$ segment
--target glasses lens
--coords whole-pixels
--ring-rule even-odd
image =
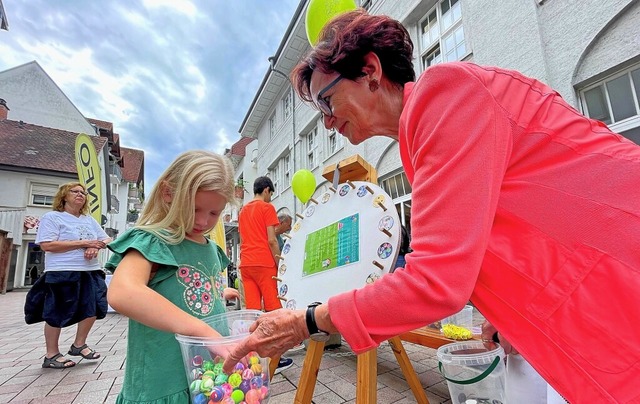
[[[86,192],[81,190],[70,190],[71,193],[76,194],[81,194],[86,196]]]
[[[327,102],[324,98],[320,98],[319,100],[318,98],[318,107],[320,111],[321,112],[326,116],[330,117],[332,116],[332,112],[331,108]]]

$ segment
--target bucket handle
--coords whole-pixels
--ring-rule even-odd
[[[444,373],[442,365],[442,362],[439,361],[439,370],[445,380],[457,384],[466,385],[476,383],[482,380],[488,376],[496,367],[499,363],[501,359],[500,356],[496,356],[496,357],[489,367],[481,374],[471,379],[467,380],[454,380],[447,377]]]

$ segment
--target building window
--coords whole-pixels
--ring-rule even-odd
[[[275,135],[276,130],[275,125],[276,124],[275,119],[275,111],[270,118],[268,122],[269,128],[269,139],[273,139]]]
[[[387,178],[380,181],[380,185],[391,197],[394,200],[403,196],[411,194],[411,187],[408,180],[407,176],[404,172],[400,172]]]
[[[54,197],[58,189],[58,185],[44,184],[37,184],[35,183],[31,185],[31,194],[30,201],[32,205],[41,206],[52,206]]]
[[[419,23],[420,49],[421,61],[423,70],[430,66],[444,62],[455,61],[463,59],[468,52],[466,47],[462,22],[462,17],[461,0],[443,0],[434,6]]]
[[[272,181],[274,185],[274,195],[278,195],[281,191],[279,186],[280,182],[280,168],[278,162],[276,162],[276,163],[269,171],[268,176]]]
[[[368,11],[370,10],[373,2],[373,0],[358,0],[359,7],[363,8]]]
[[[317,167],[319,159],[318,158],[317,132],[317,126],[307,136],[307,167],[311,170]]]
[[[398,213],[401,223],[406,227],[410,235],[411,231],[411,191],[411,187],[405,173],[403,172],[396,172],[398,173],[387,176],[380,180],[380,185],[391,197],[394,205]]]
[[[282,185],[287,186],[291,183],[291,176],[290,155],[288,154],[282,158],[281,161]]]
[[[283,110],[283,121],[287,119],[291,116],[292,112],[292,107],[293,103],[292,92],[288,91],[282,100]]]
[[[607,125],[614,131],[640,144],[640,66],[636,65],[589,86],[580,91],[580,96],[583,112],[591,118],[601,121]]]
[[[342,138],[335,129],[330,129],[326,137],[327,141],[327,157],[328,157],[336,153],[342,146]]]

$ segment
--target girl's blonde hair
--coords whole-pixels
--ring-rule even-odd
[[[234,169],[229,159],[223,156],[211,152],[199,150],[193,150],[181,154],[176,159],[165,171],[157,181],[150,194],[146,204],[135,227],[151,232],[171,244],[177,244],[184,240],[186,232],[194,227],[195,197],[197,191],[215,191],[225,198],[227,202],[233,204],[237,203],[234,196]],[[167,203],[163,197],[164,192],[171,195],[171,202]]]
[[[65,199],[71,189],[78,186],[82,187],[83,191],[86,192],[86,188],[85,185],[79,182],[71,182],[60,185],[57,192],[54,197],[52,206],[53,210],[60,212],[64,212]],[[86,215],[89,213],[89,204],[88,195],[85,195],[85,201],[80,211],[81,214]]]

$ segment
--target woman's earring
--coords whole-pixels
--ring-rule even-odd
[[[369,83],[369,88],[371,92],[375,92],[379,88],[379,84],[378,80],[374,79],[371,79]]]

